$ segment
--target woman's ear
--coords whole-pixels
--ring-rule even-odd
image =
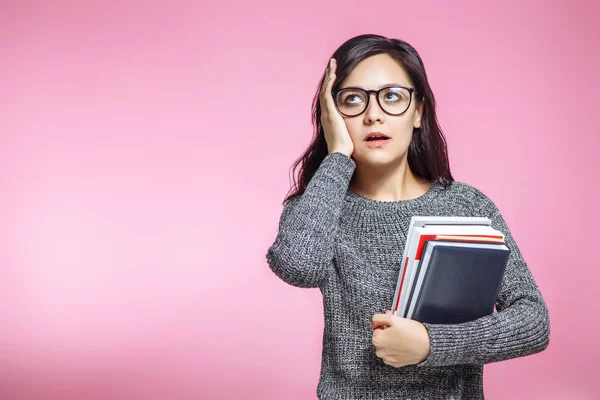
[[[413,123],[414,128],[420,128],[423,114],[423,103],[421,103],[416,109],[414,121],[414,125]]]

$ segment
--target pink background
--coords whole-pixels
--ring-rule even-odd
[[[283,283],[268,269],[264,254],[274,238],[292,163],[311,140],[310,102],[331,52],[349,37],[363,33],[378,33],[407,40],[422,54],[439,106],[439,118],[448,139],[452,170],[457,179],[475,185],[489,195],[501,209],[547,301],[551,317],[551,346],[541,354],[486,366],[485,388],[488,399],[600,399],[598,337],[600,314],[590,308],[596,303],[600,275],[594,234],[598,219],[598,136],[599,6],[594,1],[509,1],[483,6],[465,2],[265,2],[70,1],[38,2],[13,0],[0,2],[0,266],[0,399],[314,399],[320,366],[322,307],[319,291],[294,288]]]

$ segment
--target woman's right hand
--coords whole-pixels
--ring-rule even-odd
[[[336,69],[336,60],[332,57],[326,70],[326,77],[320,93],[321,119],[321,124],[323,128],[325,137],[327,144],[329,153],[337,152],[341,152],[350,157],[354,150],[354,146],[346,126],[344,119],[336,108],[332,94],[332,88],[336,77],[335,73]]]

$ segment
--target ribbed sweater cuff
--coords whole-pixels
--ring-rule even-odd
[[[538,305],[515,304],[512,308],[498,312],[471,322],[460,324],[423,324],[429,332],[431,351],[429,357],[417,366],[439,366],[459,364],[471,364],[480,365],[535,353],[544,349],[548,346],[549,336],[549,321],[546,309]]]

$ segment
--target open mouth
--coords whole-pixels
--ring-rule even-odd
[[[391,138],[384,134],[380,133],[376,133],[368,136],[368,137],[364,140],[368,142],[379,141],[385,141],[391,139]]]

